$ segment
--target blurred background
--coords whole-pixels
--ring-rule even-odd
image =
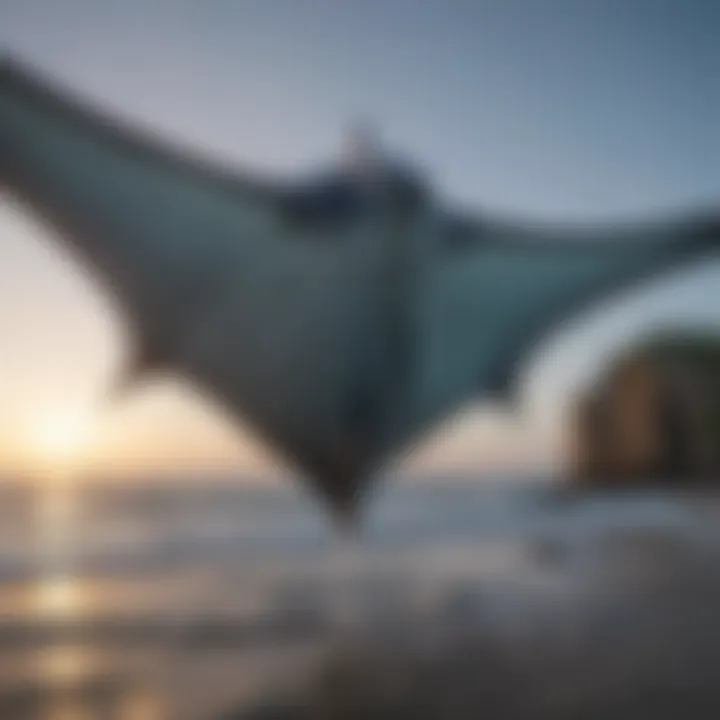
[[[193,389],[172,378],[154,380],[111,409],[100,401],[124,359],[123,327],[97,292],[30,216],[6,198],[0,200],[0,562],[0,718],[216,718],[231,707],[250,712],[249,698],[276,673],[299,680],[326,650],[321,638],[350,606],[373,626],[409,597],[434,609],[439,586],[456,598],[458,585],[494,582],[536,608],[534,559],[517,559],[526,538],[555,558],[548,532],[579,548],[587,535],[648,526],[697,528],[698,515],[667,492],[711,484],[720,464],[720,286],[719,262],[703,262],[585,312],[547,339],[523,368],[520,412],[479,405],[446,422],[427,443],[395,466],[370,503],[359,552],[338,548],[326,517],[252,436]],[[4,0],[0,5],[0,51],[40,66],[113,113],[219,160],[283,177],[303,177],[335,158],[347,123],[357,117],[373,118],[387,144],[423,167],[449,202],[472,210],[570,222],[650,218],[715,205],[720,195],[719,7],[712,0],[691,2],[530,0],[493,1],[333,0],[94,2],[90,0]],[[611,485],[649,490],[617,505],[603,496],[559,517],[543,501],[548,487],[606,488]],[[565,570],[576,579],[579,564]]]

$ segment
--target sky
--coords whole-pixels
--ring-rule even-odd
[[[387,143],[429,173],[447,201],[461,206],[556,220],[636,219],[706,206],[720,200],[720,5],[714,0],[307,0],[161,0],[137,2],[82,0],[0,0],[0,50],[42,67],[108,110],[208,156],[278,175],[301,175],[334,160],[349,120],[372,117]],[[193,389],[170,377],[155,380],[115,407],[104,404],[105,391],[123,361],[123,327],[90,281],[81,276],[33,219],[2,198],[0,214],[0,471],[27,470],[76,444],[87,469],[136,472],[217,469],[262,476],[274,469],[271,457],[246,432]],[[406,462],[410,468],[432,472],[458,469],[489,472],[562,462],[567,402],[572,392],[590,383],[610,357],[659,326],[720,328],[720,262],[705,262],[597,307],[566,324],[529,358],[523,374],[523,409],[514,415],[478,404],[438,431],[438,435]]]

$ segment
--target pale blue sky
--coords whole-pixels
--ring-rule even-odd
[[[426,168],[449,201],[556,219],[630,218],[704,205],[720,199],[720,5],[713,0],[362,0],[159,0],[155,2],[97,2],[93,0],[4,0],[0,6],[0,49],[33,61],[116,112],[217,157],[275,173],[301,173],[333,158],[348,119],[369,115],[381,126],[386,142]],[[91,414],[121,355],[121,333],[89,283],[73,274],[73,265],[36,237],[42,233],[5,201],[0,206],[0,331],[4,340],[0,364],[0,449],[12,454],[47,422]],[[658,323],[691,323],[720,327],[720,263],[715,263],[677,275],[578,319],[540,350],[528,367],[528,414],[520,421],[481,417],[422,456],[425,465],[488,467],[513,465],[513,457],[551,457],[565,392],[592,377],[600,359]],[[154,456],[255,468],[267,466],[210,407],[169,382],[138,395],[121,408],[106,412],[95,443],[120,455],[132,446],[139,460]]]

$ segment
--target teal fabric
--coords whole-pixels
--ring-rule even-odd
[[[402,176],[381,186],[372,203],[356,203],[353,187],[334,180],[327,188],[310,187],[304,198],[262,180],[215,168],[125,129],[25,71],[7,63],[0,70],[0,185],[48,221],[52,236],[65,244],[125,313],[135,341],[136,372],[156,368],[185,374],[226,406],[305,473],[308,480],[336,510],[350,513],[373,470],[473,397],[510,397],[517,367],[546,333],[581,307],[647,277],[717,249],[720,232],[715,214],[608,229],[540,227],[486,217],[460,217],[420,184]]]

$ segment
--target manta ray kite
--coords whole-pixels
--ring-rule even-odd
[[[580,307],[635,282],[720,248],[720,221],[714,212],[610,228],[560,228],[462,215],[446,207],[429,188],[407,176],[390,173],[369,192],[338,193],[343,202],[319,202],[317,193],[210,166],[120,125],[29,68],[5,60],[0,63],[0,187],[46,221],[51,234],[67,246],[114,300],[128,322],[134,350],[129,379],[157,369],[181,373],[230,409],[305,476],[338,516],[352,517],[369,478],[389,458],[472,397],[511,399],[519,363],[543,334]]]

